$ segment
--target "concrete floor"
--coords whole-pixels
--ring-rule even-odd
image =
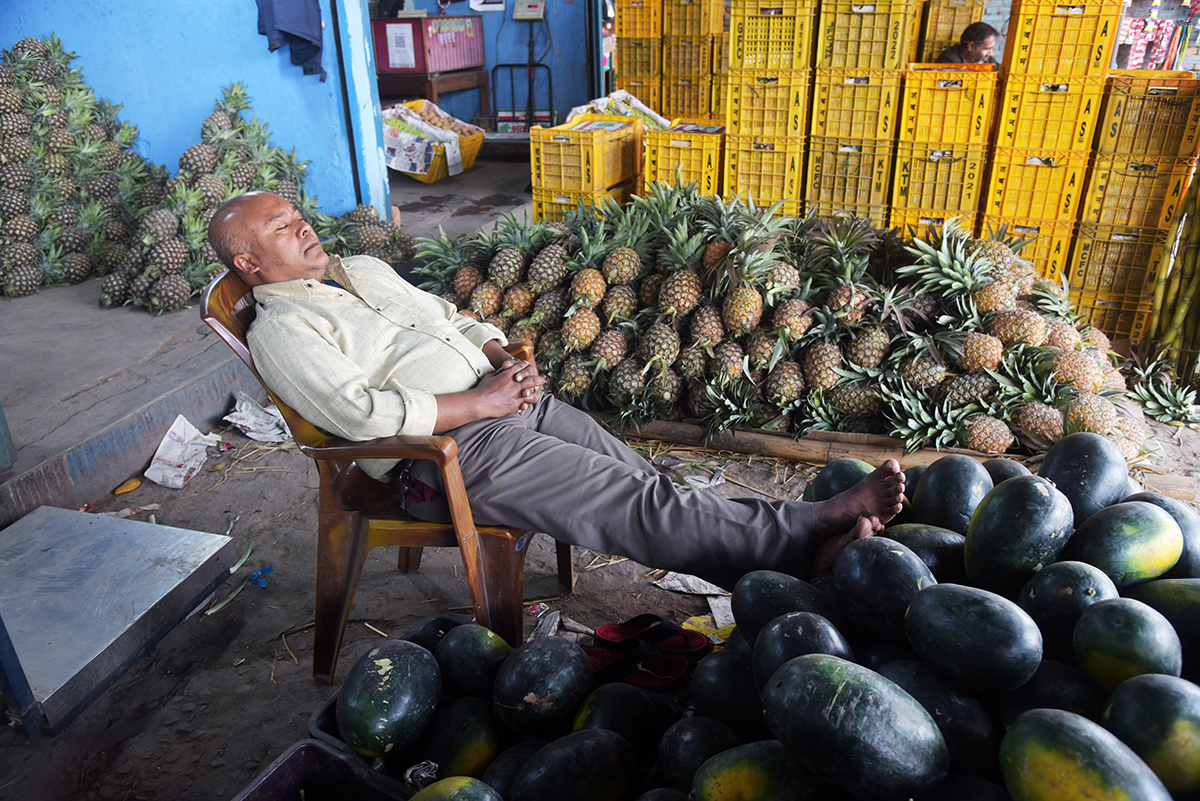
[[[100,278],[93,278],[74,286],[45,289],[30,297],[0,300],[0,402],[17,450],[17,464],[0,474],[0,528],[43,504],[71,507],[91,502],[131,474],[141,472],[175,415],[183,413],[197,426],[214,423],[224,414],[235,389],[257,390],[257,384],[226,347],[200,322],[196,304],[158,317],[136,308],[102,309],[97,304]],[[401,210],[403,231],[415,236],[436,234],[439,228],[454,237],[497,220],[502,212],[519,214],[531,204],[528,161],[480,161],[463,173],[429,186],[392,170],[390,202]]]

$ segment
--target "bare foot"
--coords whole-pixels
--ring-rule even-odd
[[[882,529],[882,524],[875,518],[860,517],[850,531],[839,536],[832,536],[815,546],[812,558],[812,566],[814,578],[830,572],[837,557],[845,547],[856,540],[871,536],[876,532]]]
[[[817,541],[844,534],[847,530],[857,526],[861,518],[874,519],[881,527],[900,512],[904,489],[904,476],[895,460],[889,459],[855,486],[825,501],[814,503],[814,510]]]

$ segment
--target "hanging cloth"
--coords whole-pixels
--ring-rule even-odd
[[[258,32],[268,37],[268,48],[272,53],[286,45],[290,46],[292,63],[301,66],[305,74],[319,74],[322,82],[326,80],[326,71],[321,67],[322,44],[322,18],[318,0],[256,0],[258,9]]]

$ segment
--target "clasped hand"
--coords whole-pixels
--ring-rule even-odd
[[[523,411],[539,401],[541,396],[540,389],[546,380],[538,374],[535,364],[514,359],[507,359],[492,374],[485,376],[478,386],[488,404],[496,404],[501,415],[517,411]]]

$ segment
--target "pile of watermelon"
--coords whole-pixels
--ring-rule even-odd
[[[1012,460],[979,461],[956,454],[907,472],[905,511],[880,534],[847,545],[828,575],[812,583],[766,569],[744,575],[733,592],[734,636],[697,665],[686,692],[672,700],[621,682],[595,687],[589,660],[577,644],[558,638],[535,639],[514,651],[488,630],[470,623],[450,630],[433,651],[399,640],[372,649],[351,671],[337,699],[337,725],[344,740],[395,777],[425,777],[415,798],[497,801],[799,801],[840,799],[946,801],[1118,799],[1164,801],[1200,798],[1200,581],[1200,516],[1185,503],[1147,491],[1129,480],[1123,456],[1106,438],[1085,433],[1065,437],[1049,451],[1036,476]],[[810,485],[809,497],[821,501],[865,478],[873,466],[847,458],[827,465]]]

